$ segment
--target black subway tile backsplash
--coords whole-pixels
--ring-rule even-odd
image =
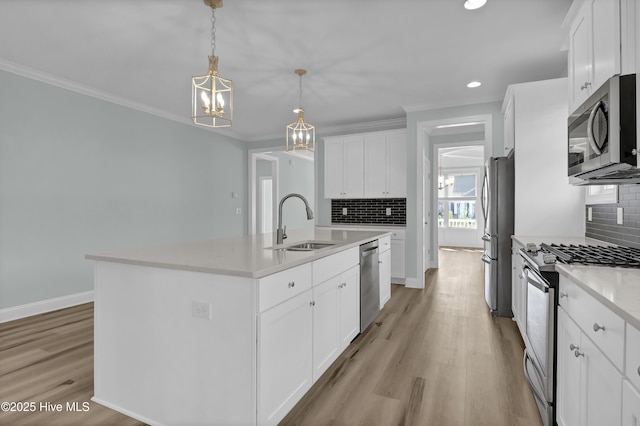
[[[332,223],[337,224],[381,224],[406,225],[406,198],[390,198],[388,199],[333,199],[331,202],[331,213]],[[391,215],[386,215],[386,208],[391,208]],[[347,214],[343,215],[343,208],[347,208]]]
[[[640,185],[622,185],[618,187],[618,204],[587,205],[586,208],[592,207],[592,221],[586,221],[586,231],[585,236],[617,244],[636,248],[640,248]],[[617,225],[617,207],[623,207],[623,225]],[[585,210],[585,218],[588,214]]]

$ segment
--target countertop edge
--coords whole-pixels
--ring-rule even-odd
[[[285,263],[266,267],[256,271],[249,271],[230,269],[226,268],[201,266],[127,258],[115,255],[103,254],[85,254],[85,259],[89,260],[124,264],[196,272],[258,279],[298,266],[318,260],[323,258],[358,246],[369,241],[392,235],[389,231],[376,232],[376,237],[368,237],[363,239],[342,244],[338,243],[333,247],[323,249],[311,252],[309,257],[288,261]],[[288,245],[296,242],[294,241],[288,241]],[[262,247],[263,250],[268,248]]]

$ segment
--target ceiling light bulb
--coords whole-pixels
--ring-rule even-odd
[[[464,6],[467,10],[472,10],[477,9],[485,5],[486,4],[486,0],[469,0],[465,1]]]
[[[469,82],[467,85],[468,88],[475,88],[481,86],[481,82],[477,81],[471,81],[473,82]]]

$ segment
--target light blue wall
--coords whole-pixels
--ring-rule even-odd
[[[0,309],[91,290],[93,286],[92,262],[83,259],[86,253],[122,248],[246,234],[246,211],[247,165],[245,145],[239,141],[190,125],[174,122],[9,73],[0,71],[0,239]],[[243,214],[237,215],[236,208],[241,208]],[[240,196],[232,199],[232,191]]]
[[[314,175],[314,162],[307,160],[293,157],[283,152],[274,152],[271,154],[279,159],[279,192],[280,198],[290,193],[299,193],[305,197],[314,213],[314,218],[316,210],[315,206]],[[283,205],[283,224],[287,226],[287,229],[308,229],[314,227],[315,220],[307,220],[306,215],[306,210],[303,202],[297,198],[287,199]]]
[[[501,111],[502,101],[445,108],[411,112],[407,114],[407,211],[406,248],[406,261],[405,266],[407,275],[407,279],[422,280],[424,277],[416,277],[417,266],[417,234],[419,228],[417,224],[422,223],[422,218],[417,217],[417,202],[423,202],[417,199],[417,180],[423,180],[423,176],[417,176],[417,166],[416,162],[417,148],[417,126],[419,122],[480,115],[492,115],[493,155],[501,155],[503,148],[503,135],[504,119]],[[425,147],[426,157],[430,159],[432,164],[433,141],[429,141],[429,146]]]

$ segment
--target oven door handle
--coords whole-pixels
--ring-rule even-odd
[[[543,283],[530,276],[529,269],[530,268],[525,268],[524,271],[527,282],[527,283],[532,285],[536,288],[544,293],[549,293],[549,287]]]
[[[593,108],[589,116],[587,123],[587,137],[590,145],[596,155],[601,155],[601,148],[596,140],[593,132],[593,128],[595,117],[597,113],[603,106],[603,102],[599,101]]]
[[[545,398],[541,395],[538,390],[533,383],[529,375],[527,367],[527,359],[530,359],[526,350],[526,348],[524,352],[523,363],[524,375],[528,382],[533,393],[535,398],[543,404],[547,402]],[[538,376],[538,379],[542,382],[541,378],[534,364],[534,370]]]

